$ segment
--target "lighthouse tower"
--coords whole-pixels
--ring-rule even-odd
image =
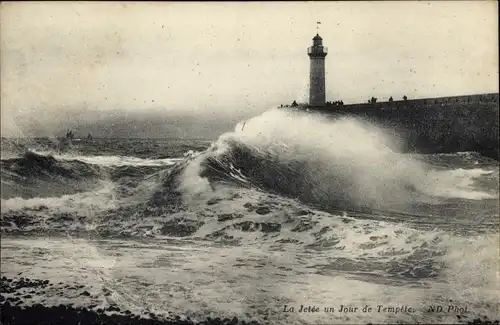
[[[310,58],[310,84],[309,107],[325,107],[325,60],[328,50],[326,46],[324,48],[322,38],[317,34],[313,39],[313,46],[308,48],[308,55]]]

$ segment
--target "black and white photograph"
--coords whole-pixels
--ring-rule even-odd
[[[4,1],[0,3],[1,145],[0,325],[180,324],[229,325],[440,324],[500,324],[499,83],[498,1],[471,1],[291,1],[277,2]]]

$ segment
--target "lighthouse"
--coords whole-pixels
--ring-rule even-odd
[[[310,83],[309,106],[312,107],[324,107],[326,98],[325,93],[325,58],[328,51],[327,47],[324,47],[322,38],[317,34],[313,39],[313,45],[307,49],[308,55],[310,58]]]

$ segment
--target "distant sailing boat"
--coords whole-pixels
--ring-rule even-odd
[[[72,140],[74,138],[74,134],[72,130],[68,130],[66,134],[66,139],[68,139]]]
[[[66,133],[66,134],[65,138],[60,139],[58,145],[58,151],[61,152],[65,151],[70,148],[72,147],[72,139],[74,138],[74,134],[72,130],[68,130]]]

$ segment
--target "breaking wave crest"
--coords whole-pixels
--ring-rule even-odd
[[[492,172],[481,170],[436,171],[423,162],[410,156],[397,153],[397,143],[376,126],[351,118],[343,118],[333,121],[304,113],[273,110],[237,126],[234,132],[223,135],[210,149],[198,156],[184,169],[181,188],[190,194],[213,190],[214,185],[229,184],[253,188],[296,199],[322,209],[398,210],[405,211],[413,204],[435,197],[456,197],[472,199],[492,198],[491,194],[472,190],[469,186],[473,178]]]

